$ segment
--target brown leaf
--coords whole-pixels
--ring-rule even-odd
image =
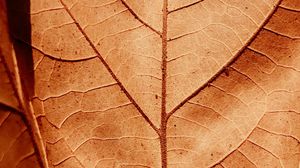
[[[17,14],[17,11],[12,10],[11,1],[0,1],[0,31],[1,35],[0,52],[0,85],[1,83],[0,92],[0,145],[1,149],[0,158],[0,167],[40,167],[40,162],[47,166],[47,161],[45,158],[46,153],[41,138],[37,122],[33,113],[30,98],[33,94],[33,73],[33,68],[30,68],[31,54],[31,48],[24,50],[20,43],[11,39],[10,34],[16,33],[25,39],[30,41],[30,31],[26,32],[26,27],[20,31],[17,27],[19,25],[26,26],[19,23],[26,23],[26,19],[17,17],[19,14],[23,14],[23,10]],[[21,5],[20,8],[13,7],[15,9],[22,9],[29,6]],[[13,24],[16,27],[12,27]]]
[[[5,1],[1,1],[0,4],[0,8],[2,9],[0,12],[0,33],[1,35],[0,42],[0,86],[1,84],[0,91],[0,103],[3,105],[11,107],[17,109],[19,109],[19,104],[17,94],[17,90],[14,86],[16,85],[14,84],[16,80],[14,76],[15,76],[13,54],[14,54],[13,47],[9,36],[9,32],[7,24],[6,6]]]
[[[236,167],[275,167],[298,168],[300,160],[300,119],[299,114],[300,82],[300,3],[296,0],[257,0],[253,1],[233,0],[166,0],[162,1],[106,0],[95,1],[91,0],[30,0],[30,10],[26,11],[12,7],[12,11],[17,11],[30,19],[30,28],[25,29],[26,33],[15,26],[10,27],[14,41],[15,51],[18,57],[22,53],[32,57],[32,67],[18,65],[17,70],[24,69],[29,73],[19,73],[22,81],[21,96],[26,101],[20,105],[25,112],[25,121],[29,123],[29,129],[33,136],[32,144],[36,146],[37,156],[44,167],[86,168],[99,167],[131,167],[172,168],[201,167],[229,168]],[[18,101],[18,97],[11,96],[17,84],[11,82],[0,96],[2,103],[9,107],[16,108],[12,100]],[[1,78],[10,79],[12,75],[1,70]],[[8,162],[2,162],[0,157],[0,164],[11,167]],[[3,67],[10,67],[9,62],[2,62]],[[18,63],[26,65],[25,61],[19,58]],[[29,80],[33,75],[30,70],[34,71],[34,80]],[[10,59],[12,54],[8,53],[6,58]],[[9,141],[4,139],[1,145]],[[15,154],[6,154],[12,158]],[[15,18],[10,18],[14,24]],[[7,37],[4,42],[9,42]],[[9,126],[14,126],[12,121]]]
[[[0,113],[0,167],[7,168],[11,167],[26,168],[32,167],[39,168],[39,164],[37,156],[34,149],[30,132],[20,116],[20,115],[15,113],[8,110],[4,110],[1,106]]]

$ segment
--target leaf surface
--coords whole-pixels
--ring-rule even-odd
[[[22,109],[19,98],[18,89],[20,89],[20,85],[18,85],[17,68],[15,53],[13,49],[13,45],[9,35],[8,23],[7,18],[7,10],[5,1],[0,1],[0,32],[1,36],[0,41],[0,167],[3,168],[11,167],[26,168],[32,167],[39,168],[40,166],[39,160],[39,156],[36,151],[34,146],[32,133],[28,126],[25,122],[24,115],[21,110]]]
[[[32,51],[34,76],[34,96],[28,95],[28,102],[36,118],[26,117],[29,123],[39,122],[34,129],[43,142],[46,148],[38,151],[42,157],[45,150],[47,156],[41,158],[44,167],[70,167],[74,168],[107,167],[137,168],[142,167],[161,168],[208,167],[278,167],[295,168],[299,166],[300,156],[300,123],[299,111],[300,57],[300,8],[298,0],[257,0],[253,1],[231,0],[211,0],[165,1],[103,0],[99,1],[87,0],[78,1],[72,0],[31,0],[29,14],[31,25],[31,40],[19,34],[14,34],[14,38]],[[11,75],[3,73],[3,77]],[[33,143],[38,142],[35,137]],[[12,103],[7,105],[14,107]],[[44,145],[38,145],[38,149]]]
[[[9,36],[9,32],[7,24],[7,18],[5,2],[1,0],[0,7],[2,10],[0,13],[0,29],[1,39],[0,44],[1,42],[0,49],[0,86],[1,84],[0,91],[0,103],[3,105],[11,107],[17,109],[19,109],[19,104],[18,100],[15,86],[14,69],[14,60],[13,62],[14,57],[13,55],[14,53],[12,44]]]

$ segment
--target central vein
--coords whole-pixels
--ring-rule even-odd
[[[168,7],[168,0],[164,0],[163,5],[163,16],[162,35],[162,63],[161,67],[162,71],[162,93],[161,112],[161,116],[160,135],[161,157],[162,168],[167,168],[167,141],[166,134],[167,122],[166,103],[166,87],[167,67],[167,27]]]

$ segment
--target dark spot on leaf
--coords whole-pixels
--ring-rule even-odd
[[[229,70],[226,68],[224,71],[225,74],[228,78],[229,74]]]

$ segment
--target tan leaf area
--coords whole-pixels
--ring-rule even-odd
[[[268,22],[262,29],[250,45],[246,47],[236,61],[232,64],[211,83],[193,98],[187,101],[184,106],[170,118],[169,129],[169,154],[175,157],[170,159],[170,164],[179,167],[213,166],[218,161],[220,166],[227,167],[239,167],[239,165],[245,165],[245,167],[288,167],[295,168],[299,166],[300,150],[299,139],[300,127],[299,106],[297,102],[299,101],[299,67],[297,67],[297,60],[300,54],[299,42],[300,32],[299,28],[300,24],[298,20],[300,16],[298,12],[290,9],[289,6],[280,5]]]
[[[6,110],[0,111],[0,167],[9,167],[81,168],[192,168],[200,167],[225,168],[299,168],[300,162],[300,2],[295,0],[122,0],[30,0],[30,12],[19,11],[30,18],[31,32],[31,39],[26,38],[20,33],[13,32],[12,38],[24,47],[18,50],[32,49],[33,66],[34,96],[28,95],[26,89],[22,87],[26,102],[21,105],[25,112],[25,118]],[[0,103],[17,111],[18,100],[13,87],[17,87],[10,69],[23,69],[9,62],[14,52],[7,36],[2,39],[0,61]],[[31,76],[24,76],[20,74],[23,83]],[[0,32],[9,35],[8,30],[1,28]],[[0,20],[2,25],[6,25],[6,20]],[[16,152],[23,146],[22,152]],[[29,123],[27,128],[24,122]]]

